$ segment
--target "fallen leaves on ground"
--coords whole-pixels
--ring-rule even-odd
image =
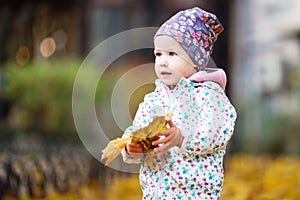
[[[225,167],[225,179],[223,192],[221,200],[300,200],[300,159],[295,157],[277,156],[279,157],[263,156],[239,155],[233,155],[226,158]],[[113,200],[121,198],[135,200],[140,200],[142,197],[137,175],[130,178],[115,179],[107,191],[108,195],[106,200]]]
[[[236,155],[228,158],[225,168],[225,179],[223,193],[221,200],[277,200],[296,200],[300,199],[300,158],[280,156],[273,158],[269,156],[254,156]]]
[[[300,158],[295,157],[279,156],[275,157],[267,156],[241,155],[226,156],[225,167],[225,177],[223,193],[221,199],[222,200],[300,200]],[[142,196],[137,176],[135,175],[130,178],[124,178],[118,179],[116,178],[106,192],[106,200],[114,200],[121,199],[140,200]]]
[[[223,192],[221,200],[300,200],[300,158],[295,157],[279,156],[275,157],[267,156],[235,155],[226,156],[225,165],[225,179]],[[117,200],[121,199],[140,200],[142,199],[142,195],[137,174],[130,174],[126,176],[119,177],[115,176],[105,188],[101,188],[96,180],[92,181],[89,187],[85,187],[80,189],[79,193],[75,194],[66,194],[62,195],[56,194],[50,194],[43,200],[50,200],[67,199],[71,200],[75,199],[88,200]],[[31,198],[21,198],[21,200],[28,200]],[[10,200],[10,198],[4,198],[4,200]]]

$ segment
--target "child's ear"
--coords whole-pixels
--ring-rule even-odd
[[[198,68],[194,63],[194,68],[198,73]]]

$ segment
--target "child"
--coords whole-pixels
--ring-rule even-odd
[[[158,138],[152,143],[154,152],[149,163],[149,155],[143,153],[142,145],[138,143],[128,143],[122,153],[125,163],[141,163],[140,176],[140,182],[143,193],[143,199],[202,199],[219,199],[222,191],[224,173],[223,166],[223,158],[227,144],[233,134],[236,116],[236,112],[225,94],[223,89],[226,78],[223,71],[210,69],[202,74],[209,61],[209,57],[212,52],[214,43],[223,29],[216,16],[196,7],[178,13],[165,22],[159,29],[154,37],[155,71],[158,78],[155,91],[146,95],[144,101],[140,104],[132,125],[124,131],[123,137],[128,137],[131,132],[139,128],[146,126],[157,116],[165,115],[172,112],[172,118],[168,123],[169,129],[158,134]],[[205,76],[211,72],[217,76]]]

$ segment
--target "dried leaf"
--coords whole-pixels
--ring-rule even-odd
[[[113,160],[120,154],[122,150],[131,139],[132,138],[117,138],[109,142],[107,146],[102,150],[102,153],[101,160],[107,159],[105,163],[105,166],[109,165],[109,163]]]
[[[105,166],[109,165],[111,161],[113,161],[121,152],[123,148],[125,148],[126,144],[130,141],[134,143],[139,143],[143,144],[144,152],[148,153],[153,148],[151,144],[155,139],[155,136],[160,132],[167,130],[166,124],[170,119],[172,115],[173,114],[169,114],[165,116],[158,116],[147,126],[139,129],[131,133],[129,138],[117,138],[109,142],[107,146],[102,150],[102,153],[101,160],[107,159],[105,163]]]

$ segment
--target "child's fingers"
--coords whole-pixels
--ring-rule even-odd
[[[143,148],[141,144],[135,143],[128,143],[127,146],[127,151],[133,153],[143,153]]]
[[[143,154],[144,153],[143,150],[137,149],[131,149],[127,151],[131,154]]]
[[[139,148],[130,148],[127,150],[131,153],[143,153],[143,149]]]
[[[171,127],[171,128],[163,132],[160,132],[156,135],[159,137],[163,136],[167,137],[174,134],[178,132],[178,128],[176,127]]]
[[[181,137],[180,130],[176,127],[172,127],[166,131],[162,132],[157,135],[162,136],[166,136],[158,140],[152,142],[152,146],[153,145],[159,146],[155,148],[154,149],[155,152],[159,152],[161,153],[165,152],[172,147],[178,145],[178,144],[180,140],[180,135]]]
[[[168,142],[169,140],[170,142],[170,138],[168,137],[165,137],[161,138],[152,142],[152,145],[155,146],[162,144],[164,144]]]
[[[176,127],[176,125],[170,120],[166,122],[168,123],[170,127]]]
[[[133,148],[142,148],[142,145],[139,143],[133,143],[129,142],[128,145],[129,146]]]
[[[154,138],[154,140],[156,140],[160,139],[160,138],[157,134]]]
[[[167,152],[167,151],[171,146],[170,147],[169,143],[167,143],[163,145],[158,147],[154,148],[154,152],[159,152],[161,154],[165,153],[163,152]]]
[[[158,136],[156,140],[152,142],[153,147],[154,146],[158,146],[157,145],[165,143],[169,141],[169,135],[171,134],[171,130],[169,128],[169,130],[162,132],[158,133],[157,136]]]

